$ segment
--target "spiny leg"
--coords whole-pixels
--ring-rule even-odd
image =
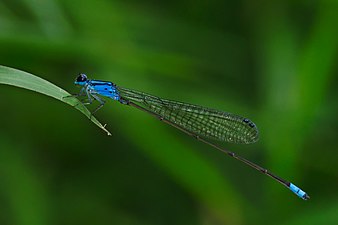
[[[71,98],[76,98],[84,105],[91,104],[92,102],[92,100],[89,95],[87,91],[87,88],[83,87],[80,91],[80,92],[76,94],[72,94],[67,96],[63,96],[62,99]],[[86,96],[88,97],[85,99],[79,99],[79,97],[83,97]],[[73,106],[76,107],[81,103],[78,103]],[[88,100],[88,102],[84,102],[87,100]]]
[[[93,100],[97,100],[100,104],[95,110],[92,111],[94,112],[91,112],[90,119],[91,120],[92,115],[102,108],[103,106],[106,102],[105,100],[94,94],[91,94],[91,96],[95,99]],[[89,104],[91,104],[90,102]]]
[[[86,94],[84,94],[85,88],[83,87],[80,91],[79,93],[75,94],[71,94],[67,96],[63,96],[62,99],[74,97],[75,98],[82,96],[86,96]]]
[[[78,103],[75,105],[73,106],[75,107],[79,105],[81,103],[84,105],[88,105],[93,103],[93,99],[89,93],[87,92],[86,91],[86,95],[84,94],[80,96],[87,96],[87,98],[83,99],[80,100],[79,98],[80,103]]]
[[[87,98],[81,100],[79,99],[80,102],[84,105],[88,105],[93,103],[93,100],[97,100],[100,104],[94,111],[92,111],[89,117],[90,121],[91,119],[93,114],[97,112],[98,110],[102,108],[105,103],[105,100],[102,99],[94,93],[91,90],[89,86],[85,86],[87,87],[83,87],[78,94],[73,94],[68,96],[64,96],[63,98],[76,97],[87,96]],[[74,107],[78,106],[81,103],[77,103]]]

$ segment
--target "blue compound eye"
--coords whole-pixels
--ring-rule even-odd
[[[84,74],[78,74],[80,75],[76,78],[76,82],[83,82],[87,81],[87,76]]]

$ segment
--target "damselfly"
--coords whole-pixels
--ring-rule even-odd
[[[138,91],[120,87],[111,82],[105,81],[88,79],[85,74],[80,74],[75,81],[76,85],[82,86],[80,93],[76,96],[87,96],[86,100],[83,104],[91,104],[95,99],[101,104],[91,113],[94,114],[106,103],[102,96],[118,101],[123,104],[135,107],[156,117],[160,120],[178,129],[204,143],[214,148],[219,150],[270,177],[289,189],[299,197],[305,200],[311,198],[306,193],[292,183],[277,176],[260,166],[238,155],[207,140],[210,139],[235,143],[252,143],[258,141],[258,130],[255,124],[248,119],[237,115],[186,103],[164,99]]]

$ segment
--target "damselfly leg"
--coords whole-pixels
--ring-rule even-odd
[[[88,105],[92,104],[94,100],[97,100],[99,103],[99,105],[93,110],[89,112],[91,113],[89,118],[91,121],[92,116],[99,110],[101,109],[106,102],[105,100],[99,97],[96,93],[91,93],[93,92],[89,89],[85,87],[83,87],[80,91],[80,92],[76,94],[72,94],[68,96],[64,96],[63,99],[68,98],[76,98],[81,102],[76,104],[75,103],[74,107],[78,106],[79,104]],[[83,98],[78,98],[80,97],[85,97]]]

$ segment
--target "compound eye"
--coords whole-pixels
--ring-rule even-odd
[[[84,74],[79,74],[79,75],[76,80],[76,82],[83,82],[87,81],[87,76]]]

